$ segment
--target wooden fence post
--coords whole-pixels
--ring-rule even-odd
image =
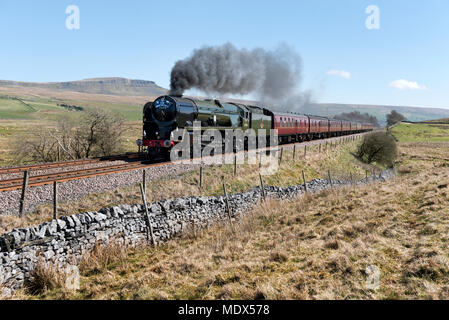
[[[304,170],[302,170],[302,176],[304,184],[305,193],[309,192],[308,191],[307,188],[307,184],[305,176]]]
[[[321,142],[319,145],[319,153],[321,153]]]
[[[229,221],[231,225],[232,226],[233,226],[232,221],[231,215],[230,211],[229,202],[228,196],[225,183],[224,176],[222,176],[222,182],[224,195],[225,199],[226,211],[228,215]]]
[[[200,175],[199,184],[199,188],[202,189],[203,183],[203,167],[201,163],[200,170]]]
[[[140,184],[140,187],[142,198],[143,203],[145,211],[145,218],[147,226],[147,242],[149,242],[151,235],[151,238],[153,246],[156,246],[157,244],[155,240],[155,239],[149,213],[148,210],[146,199],[146,195],[144,189],[143,184]]]
[[[143,170],[143,175],[142,179],[143,181],[142,180],[143,188],[144,192],[146,193],[146,169]]]
[[[304,146],[304,158],[306,158],[307,154],[307,146]]]
[[[280,163],[282,163],[283,153],[283,148],[281,148],[280,159]]]
[[[332,190],[333,186],[331,175],[330,170],[328,170],[328,176],[331,187]]]
[[[259,171],[260,185],[262,193],[263,200],[266,200],[266,198],[264,186],[263,180],[260,172]]]
[[[53,184],[53,219],[57,220],[58,204],[58,185],[57,181],[54,181]]]
[[[293,154],[293,160],[295,160],[296,149],[296,145],[294,145]]]
[[[234,176],[236,176],[237,172],[237,155],[235,155],[234,158]]]
[[[23,180],[22,190],[19,207],[19,216],[22,217],[23,215],[25,201],[26,191],[28,186],[28,182],[29,178],[28,171],[24,171],[24,175]]]

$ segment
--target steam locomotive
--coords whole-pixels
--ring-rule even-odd
[[[267,136],[270,128],[277,130],[279,143],[299,142],[372,131],[374,125],[367,123],[362,123],[332,119],[324,117],[272,111],[266,108],[238,103],[207,99],[202,100],[179,96],[166,95],[146,104],[143,110],[143,138],[141,142],[142,146],[146,148],[149,158],[161,157],[167,157],[174,146],[178,143],[173,137],[173,131],[180,129],[186,129],[191,136],[194,121],[200,121],[202,130],[213,129],[219,130],[224,138],[226,130],[240,129],[244,131],[248,129],[267,129]]]

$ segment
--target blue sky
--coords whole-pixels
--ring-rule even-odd
[[[0,0],[0,79],[43,82],[76,80],[85,78],[116,76],[152,80],[164,87],[169,87],[169,73],[175,62],[190,55],[193,49],[206,45],[220,45],[229,41],[238,47],[251,49],[257,47],[273,49],[280,43],[288,43],[301,55],[304,67],[302,89],[312,90],[315,101],[327,102],[445,107],[449,109],[449,0],[381,0],[313,0],[294,1],[234,0],[144,1],[130,0],[126,1],[78,0],[10,1]],[[66,7],[73,4],[80,8],[80,30],[66,29]],[[369,5],[377,5],[380,11],[380,30],[368,30],[364,24],[368,16],[365,11]]]

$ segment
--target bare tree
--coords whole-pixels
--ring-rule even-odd
[[[125,129],[125,120],[121,115],[115,114],[103,109],[89,109],[76,121],[72,118],[65,117],[58,121],[56,128],[47,128],[37,129],[24,137],[17,139],[12,147],[16,156],[17,162],[22,162],[25,160],[36,162],[52,162],[59,160],[82,159],[92,157],[110,155],[120,151],[122,144],[122,140]]]

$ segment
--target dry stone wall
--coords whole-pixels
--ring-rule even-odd
[[[94,212],[80,213],[43,223],[38,226],[16,229],[0,236],[0,286],[14,290],[22,287],[30,278],[33,270],[39,260],[45,263],[54,263],[62,265],[76,265],[84,253],[92,248],[99,242],[119,241],[125,244],[135,246],[147,240],[147,229],[145,221],[144,209],[142,205],[121,205]],[[148,205],[156,242],[165,241],[178,235],[190,228],[204,228],[218,221],[229,219],[226,209],[225,197],[189,197],[152,203]],[[261,200],[261,188],[256,188],[247,192],[229,195],[229,204],[233,220]],[[286,188],[274,187],[265,187],[265,192],[268,197],[277,198],[288,198],[304,192],[304,185],[298,185]],[[307,186],[308,191],[317,191],[330,187],[329,181],[318,179],[310,182]],[[384,180],[392,174],[388,172],[375,178]],[[333,181],[333,186],[343,185],[348,183],[341,181]]]

